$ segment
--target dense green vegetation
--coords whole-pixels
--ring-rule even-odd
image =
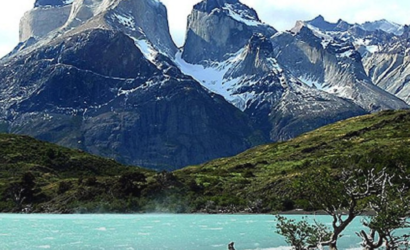
[[[167,197],[166,192],[184,193],[169,173],[158,173],[141,168],[124,166],[112,160],[94,156],[78,150],[69,149],[44,142],[25,136],[0,134],[0,211],[7,212],[18,212],[22,211],[35,212],[69,213],[78,212],[120,212],[165,210],[172,212],[177,211],[177,202],[171,201],[172,197]],[[163,201],[165,196],[170,200]],[[160,207],[165,202],[164,208]]]
[[[306,199],[306,195],[297,191],[295,184],[313,169],[325,169],[331,172],[336,180],[338,175],[343,168],[373,168],[380,169],[384,167],[393,172],[401,165],[409,172],[410,160],[410,111],[386,111],[377,114],[358,117],[336,123],[305,134],[289,141],[260,146],[233,157],[215,160],[200,166],[189,167],[176,172],[177,176],[181,179],[190,180],[194,179],[197,185],[204,187],[202,195],[197,199],[214,201],[215,206],[224,206],[228,203],[235,203],[242,208],[247,208],[251,211],[264,212],[275,210],[288,210],[296,208],[301,208],[307,210],[317,209],[317,207],[312,207]]]
[[[409,172],[410,160],[410,111],[386,111],[377,114],[354,118],[324,127],[289,141],[260,146],[233,157],[215,160],[199,166],[192,166],[171,173],[151,171],[136,167],[123,166],[111,160],[92,156],[81,151],[68,149],[23,136],[0,134],[0,211],[20,211],[24,209],[35,212],[205,212],[267,212],[300,208],[307,210],[317,209],[306,200],[306,195],[298,192],[297,183],[314,170],[322,169],[328,171],[336,181],[342,168],[373,168],[380,169],[386,167],[387,171],[394,172],[400,167]]]

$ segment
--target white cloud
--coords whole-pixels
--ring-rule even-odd
[[[410,24],[410,15],[407,14],[410,7],[410,1],[406,0],[348,0],[340,1],[318,0],[242,0],[242,2],[255,9],[258,13],[261,20],[280,30],[290,29],[297,20],[309,20],[321,14],[329,21],[335,22],[340,18],[351,23],[377,20],[382,18],[402,24]],[[0,10],[0,56],[10,51],[18,43],[18,30],[19,20],[25,12],[34,6],[34,0],[14,0],[12,1],[4,1]],[[201,0],[181,0],[176,3],[175,0],[160,0],[167,6],[171,32],[177,44],[182,46],[184,39],[187,19],[187,15],[191,12],[193,6]]]
[[[18,30],[19,21],[21,17],[24,13],[26,11],[33,7],[35,1],[31,0],[19,0],[17,1],[7,1],[6,3],[2,3],[2,7],[0,9],[0,31],[7,30]]]
[[[0,43],[0,57],[3,55],[8,54],[17,44],[15,34],[16,33],[9,30],[0,29],[1,38]]]
[[[194,5],[200,1],[198,0],[187,0],[179,1],[178,4],[175,4],[175,0],[161,0],[167,7],[170,26],[170,29],[176,44],[180,46],[183,45],[186,29],[187,21],[187,17],[192,10]]]
[[[19,20],[27,10],[31,9],[34,5],[34,0],[14,0],[12,1],[4,1],[0,9],[0,57],[8,53],[16,46],[18,42],[19,30]]]

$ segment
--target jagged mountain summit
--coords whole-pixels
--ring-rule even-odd
[[[346,42],[350,42],[354,45],[356,50],[361,53],[362,57],[366,57],[368,55],[376,52],[385,44],[394,38],[394,37],[403,33],[404,27],[387,21],[388,20],[382,20],[371,22],[366,22],[362,24],[351,24],[339,19],[337,23],[332,23],[325,20],[323,16],[319,16],[309,21],[298,21],[298,26],[303,25],[312,30],[317,36],[327,40],[337,40]]]
[[[290,70],[283,68],[274,55],[275,49],[270,38],[277,33],[272,32],[272,28],[262,23],[253,15],[255,22],[245,21],[238,21],[232,17],[232,13],[239,13],[250,8],[237,1],[222,1],[206,0],[197,4],[188,19],[188,27],[185,45],[177,56],[176,62],[184,73],[192,76],[208,89],[223,96],[238,108],[249,114],[271,140],[285,140],[310,130],[338,120],[365,113],[363,109],[349,101],[308,86],[292,74]],[[209,38],[224,38],[219,47],[217,42],[210,43],[214,50],[203,50],[207,52],[198,57],[197,49],[189,44],[194,40],[205,41]],[[221,34],[221,24],[230,28],[226,33]],[[247,31],[237,35],[238,29]],[[216,57],[213,52],[216,48],[218,52]],[[209,20],[219,20],[217,23]]]
[[[32,27],[37,22],[41,22],[50,10],[63,11],[66,6],[72,6],[71,16],[76,16],[76,26],[69,19],[63,26],[44,35],[33,30],[34,43],[4,58],[0,67],[0,98],[1,106],[0,117],[3,131],[7,132],[32,135],[41,139],[84,150],[96,154],[116,159],[124,163],[160,169],[172,169],[203,162],[214,158],[233,155],[253,146],[267,141],[253,124],[249,117],[217,95],[207,91],[192,78],[181,73],[171,60],[173,47],[168,30],[165,7],[155,0],[140,0],[136,1],[122,0],[109,1],[89,3],[76,0],[72,4],[37,7],[33,11],[45,11],[30,24],[23,18],[23,26]],[[156,17],[157,24],[144,21],[149,16]]]
[[[328,23],[321,15],[313,20],[305,22],[305,26],[309,28],[319,37],[325,40],[337,40],[345,42],[351,42],[357,51],[361,53],[363,65],[366,73],[375,85],[383,89],[409,103],[410,101],[410,85],[408,84],[409,72],[407,65],[406,52],[409,48],[407,40],[409,32],[408,25],[402,26],[385,20],[381,20],[372,22],[366,22],[362,24],[350,24],[344,25],[345,28],[341,29],[339,23],[346,23],[340,20],[338,23]]]
[[[303,81],[322,90],[340,97],[348,99],[367,111],[372,112],[387,109],[398,109],[407,108],[407,106],[402,100],[374,85],[364,69],[361,55],[351,40],[342,37],[346,32],[337,32],[337,30],[344,30],[340,26],[345,26],[343,20],[335,24],[317,21],[324,19],[319,17],[313,21],[307,22],[303,22],[299,21],[291,31],[279,33],[271,38],[275,48],[275,56],[279,62],[287,68],[297,77]],[[314,23],[316,26],[308,23]]]
[[[262,23],[257,14],[254,10],[236,0],[204,0],[195,5],[191,13],[188,17],[188,24],[185,43],[183,47],[182,58],[187,62],[195,64],[201,63],[205,65],[217,61],[228,59],[228,54],[235,53],[246,45],[250,37],[256,33],[261,33],[268,37],[278,32],[273,28],[266,24]]]
[[[368,21],[361,24],[351,24],[341,19],[340,19],[335,23],[330,22],[326,21],[322,15],[320,15],[315,18],[306,22],[306,23],[319,29],[323,31],[332,32],[344,32],[353,31],[358,28],[368,32],[382,31],[387,33],[391,33],[395,35],[401,35],[403,32],[404,26],[398,24],[393,22],[389,22],[388,20],[384,19],[373,21]]]
[[[159,169],[172,169],[203,162],[215,158],[233,155],[253,146],[271,141],[284,140],[333,122],[378,110],[408,108],[404,102],[374,85],[362,64],[364,54],[353,41],[377,33],[378,44],[397,35],[382,31],[368,31],[341,21],[334,27],[320,18],[316,20],[326,31],[302,22],[291,31],[278,33],[274,28],[262,22],[255,11],[237,0],[204,0],[195,5],[189,18],[184,47],[178,49],[172,40],[169,30],[166,7],[158,0],[37,0],[33,9],[25,14],[20,23],[20,44],[8,55],[0,60],[0,129],[5,132],[31,135],[41,139],[119,160],[123,163]],[[356,36],[346,36],[346,30],[351,31]]]
[[[331,32],[342,31],[346,31],[354,25],[352,25],[340,19],[335,23],[333,23],[326,21],[322,15],[320,15],[318,16],[312,20],[305,22],[308,24],[318,28],[319,29],[323,31]]]
[[[55,38],[61,36],[69,36],[86,30],[98,28],[117,31],[120,31],[139,41],[143,41],[141,46],[146,48],[146,42],[164,54],[171,56],[175,54],[177,49],[170,35],[169,30],[166,7],[160,2],[156,0],[107,0],[103,1],[97,0],[42,0],[38,0],[35,4],[35,8],[25,14],[20,23],[20,42],[24,43],[30,38],[40,41],[40,45],[46,43]]]
[[[361,28],[367,31],[375,31],[380,30],[384,31],[388,33],[392,33],[396,35],[400,35],[403,34],[404,28],[404,26],[393,22],[389,22],[389,21],[385,19],[380,19],[382,20],[379,20],[371,22],[368,21],[360,25]]]
[[[408,103],[410,103],[410,68],[409,64],[410,56],[410,45],[409,41],[410,33],[410,28],[405,25],[403,33],[399,36],[395,37],[383,45],[377,52],[367,56],[364,60],[365,68],[375,84],[391,93],[396,95],[404,100]]]

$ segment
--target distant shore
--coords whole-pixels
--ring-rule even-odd
[[[324,210],[312,211],[307,211],[300,209],[293,209],[295,210],[277,212],[279,213],[277,214],[288,215],[329,215]],[[374,212],[372,211],[364,211],[359,215],[362,216],[370,216],[374,215]],[[342,213],[347,215],[348,212],[346,211],[342,211]]]
[[[200,211],[189,213],[175,213],[167,211],[142,212],[127,212],[123,213],[109,212],[103,213],[105,212],[88,212],[76,211],[78,212],[70,211],[57,211],[45,213],[43,212],[11,212],[0,211],[0,214],[142,214],[140,215],[147,214],[166,214],[185,215],[183,214],[190,215],[194,214],[211,215],[273,215],[273,216],[277,214],[282,215],[329,215],[324,210],[310,211],[306,211],[302,209],[293,209],[295,210],[283,211],[274,211],[263,213],[252,213],[243,211],[233,212],[208,212]],[[370,216],[374,215],[374,211],[364,211],[358,216]],[[342,213],[347,215],[347,211],[342,211]]]

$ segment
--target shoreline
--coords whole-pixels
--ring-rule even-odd
[[[12,214],[31,215],[29,214],[38,215],[273,215],[271,216],[280,215],[303,215],[312,216],[316,215],[323,216],[331,216],[323,210],[311,211],[307,211],[299,209],[294,210],[286,211],[282,211],[267,213],[248,213],[244,212],[232,213],[206,213],[202,212],[186,213],[182,213],[160,212],[152,212],[118,213],[61,213],[16,213],[0,212],[0,214]],[[364,211],[357,217],[370,216],[374,215],[373,211]],[[342,211],[343,215],[347,215],[347,211]]]

